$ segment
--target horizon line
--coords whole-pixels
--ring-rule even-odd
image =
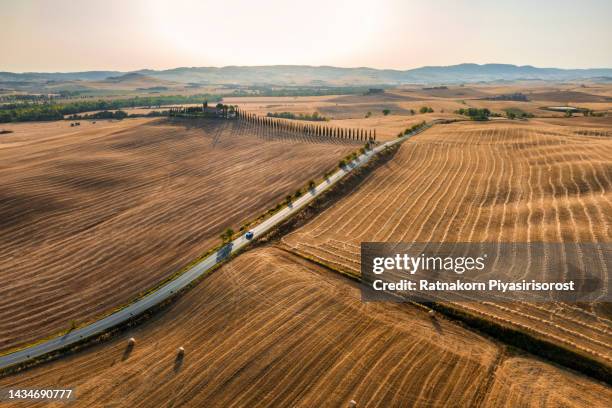
[[[106,69],[95,69],[72,71],[0,71],[0,73],[23,74],[62,74],[75,73],[98,72],[110,72],[129,73],[141,71],[166,71],[180,69],[187,69],[210,68],[218,69],[231,68],[253,68],[276,67],[298,67],[321,68],[352,69],[366,69],[380,71],[388,71],[403,72],[426,68],[446,68],[464,65],[486,66],[491,65],[513,66],[519,68],[554,69],[569,71],[571,70],[580,71],[591,70],[612,69],[612,67],[567,68],[551,66],[538,66],[527,64],[523,65],[519,65],[511,63],[500,63],[496,62],[480,63],[463,62],[461,63],[446,65],[426,65],[403,69],[391,68],[376,68],[365,66],[348,66],[326,65],[292,64],[247,65],[230,65],[216,66],[212,65],[190,66],[178,66],[167,68],[143,68],[128,70]]]

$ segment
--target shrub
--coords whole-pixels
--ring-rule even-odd
[[[225,243],[231,241],[232,238],[234,234],[234,231],[230,228],[228,227],[220,236],[224,244]]]
[[[492,113],[486,108],[481,109],[475,108],[470,108],[466,109],[462,108],[454,112],[458,114],[470,117],[470,119],[477,121],[487,121]]]
[[[506,117],[509,119],[513,119],[517,118],[521,119],[534,117],[534,115],[517,108],[511,107],[513,108],[508,108],[504,109],[505,114],[506,112]],[[495,114],[491,114],[492,117]]]

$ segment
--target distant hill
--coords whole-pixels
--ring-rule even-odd
[[[70,81],[79,80],[88,81],[103,80],[109,77],[124,74],[119,71],[86,71],[84,72],[73,72],[63,73],[59,72],[53,73],[35,73],[37,72],[22,73],[0,72],[0,81],[37,81],[41,82],[48,81]]]
[[[532,80],[559,81],[570,80],[601,80],[608,81],[612,74],[612,69],[607,68],[593,69],[575,69],[541,68],[530,66],[519,66],[508,64],[471,64],[467,63],[450,66],[429,66],[407,70],[390,70],[361,67],[357,68],[341,68],[329,66],[279,65],[269,66],[185,67],[163,70],[154,70],[146,69],[129,72],[105,71],[94,71],[67,73],[20,73],[0,72],[0,82],[6,82],[89,81],[135,81],[144,82],[147,77],[188,84],[211,84],[274,85],[362,85],[385,84],[394,85],[408,83],[428,84],[435,83],[457,83]]]
[[[121,88],[139,88],[146,89],[150,88],[167,89],[169,87],[178,86],[182,87],[186,84],[181,84],[161,78],[151,76],[136,72],[132,72],[118,76],[112,76],[100,81],[96,82],[99,86],[109,85]]]

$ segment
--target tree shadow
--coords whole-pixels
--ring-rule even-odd
[[[233,247],[233,243],[230,242],[218,250],[216,256],[216,262],[220,262],[224,260],[230,256]]]
[[[134,348],[134,345],[130,343],[129,342],[125,349],[122,356],[122,361],[124,361],[128,359],[132,352]]]
[[[174,372],[177,373],[180,371],[183,365],[184,359],[184,354],[179,353],[176,357],[174,363]]]
[[[430,318],[430,319],[434,328],[438,334],[443,334],[443,332],[442,328],[440,324],[435,316],[431,317]]]

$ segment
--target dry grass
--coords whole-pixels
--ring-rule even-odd
[[[16,132],[0,138],[0,254],[3,262],[0,268],[0,350],[27,343],[69,328],[72,320],[81,323],[128,302],[141,292],[153,286],[218,243],[218,236],[227,226],[237,230],[242,223],[272,207],[284,197],[336,165],[337,161],[356,147],[337,144],[318,144],[306,139],[288,139],[287,135],[270,133],[269,129],[250,130],[247,125],[234,123],[204,124],[172,124],[162,120],[126,120],[122,122],[98,121],[95,125],[82,120],[80,127],[72,128],[65,122],[11,125],[6,127]]]
[[[360,245],[362,241],[397,242],[609,242],[612,238],[612,140],[609,136],[595,135],[592,128],[548,125],[541,123],[515,123],[506,121],[486,124],[460,123],[435,127],[404,144],[392,161],[372,174],[356,193],[343,199],[297,231],[283,238],[286,247],[356,275],[360,269]],[[460,306],[479,316],[506,324],[510,324],[612,364],[612,351],[609,343],[612,318],[604,303],[579,307],[563,304],[530,304],[514,302],[504,305],[493,303],[467,303]]]

